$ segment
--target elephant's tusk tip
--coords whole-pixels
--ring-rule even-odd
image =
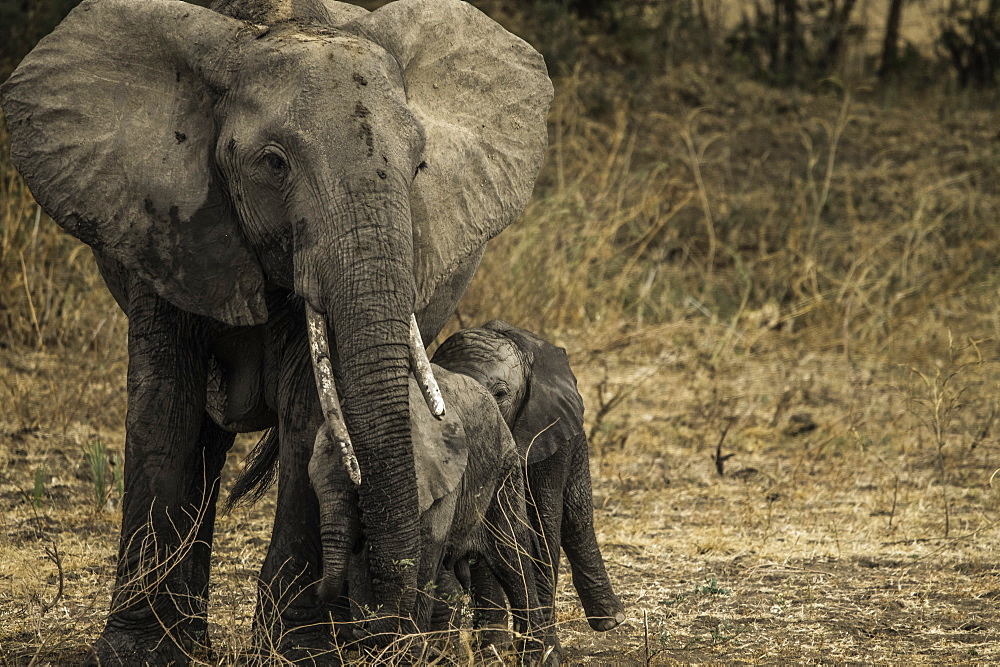
[[[438,420],[442,420],[445,415],[445,405],[439,386],[435,378],[422,341],[415,315],[411,315],[409,338],[410,365],[422,394],[431,413]]]
[[[360,466],[354,453],[352,445],[349,442],[341,444],[342,452],[341,450],[342,462],[351,481],[356,486],[360,486],[362,481],[361,476]]]

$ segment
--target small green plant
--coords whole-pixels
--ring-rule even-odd
[[[722,595],[726,596],[731,595],[731,590],[721,587],[718,583],[715,577],[711,577],[706,584],[700,585],[695,587],[694,592],[695,594],[708,595]]]
[[[682,603],[687,600],[687,596],[683,594],[678,595],[663,599],[659,601],[661,605],[669,606]]]
[[[32,498],[33,505],[36,510],[40,508],[42,499],[45,494],[45,477],[47,473],[44,466],[38,466],[34,472]]]
[[[98,510],[105,506],[109,499],[108,476],[109,459],[105,443],[99,438],[83,446],[84,459],[88,468],[93,486],[95,506]],[[117,474],[113,472],[112,477]]]
[[[745,631],[738,626],[731,626],[721,622],[718,626],[710,631],[711,645],[717,645],[725,643],[738,636]]]

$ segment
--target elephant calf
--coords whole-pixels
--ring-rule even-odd
[[[532,558],[538,547],[526,513],[524,480],[517,448],[510,431],[492,395],[485,387],[466,376],[438,368],[433,368],[448,410],[440,422],[432,417],[415,380],[410,381],[411,423],[422,531],[422,558],[417,564],[420,587],[414,620],[419,632],[431,631],[436,600],[451,600],[460,592],[453,578],[438,579],[438,573],[453,573],[457,562],[470,553],[477,553],[479,566],[488,572],[510,601],[516,629],[528,641],[519,648],[532,663],[537,662],[543,645],[555,643],[551,630],[546,631],[537,593]],[[354,547],[346,579],[352,619],[359,621],[377,608],[379,602],[370,586],[367,546],[360,534]]]
[[[436,352],[432,361],[442,368],[471,377],[491,392],[513,434],[522,461],[526,461],[528,518],[540,539],[538,593],[549,626],[554,618],[553,602],[559,567],[560,547],[565,550],[571,567],[573,580],[592,629],[605,632],[624,622],[624,607],[612,589],[594,532],[588,447],[583,425],[583,404],[565,350],[498,319],[478,328],[465,329],[449,337]],[[470,566],[478,626],[506,627],[502,592],[490,571],[477,561]]]

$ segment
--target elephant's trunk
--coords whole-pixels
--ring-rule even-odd
[[[341,594],[351,553],[359,539],[360,528],[357,510],[357,496],[354,489],[336,478],[344,473],[341,467],[343,462],[342,445],[331,436],[329,428],[324,425],[318,429],[308,468],[309,479],[319,500],[320,516],[320,534],[323,551],[323,570],[317,593],[323,601],[333,601]],[[330,474],[341,469],[340,475]]]
[[[340,218],[329,220],[318,229],[330,235],[302,235],[296,258],[296,290],[314,308],[336,346],[331,361],[342,400],[343,420],[349,434],[338,433],[332,381],[322,398],[331,433],[318,434],[309,473],[320,505],[324,574],[319,593],[327,597],[339,592],[356,532],[356,509],[353,505],[354,490],[344,467],[352,464],[348,445],[353,442],[362,482],[356,494],[369,547],[373,592],[387,614],[409,615],[414,602],[420,547],[418,500],[410,427],[408,373],[410,365],[409,332],[414,300],[411,236],[406,200],[377,192],[346,192],[332,208]]]
[[[356,487],[361,483],[360,469],[342,413],[332,367],[330,347],[323,317],[307,304],[306,313],[310,354],[325,424],[317,432],[308,468],[309,478],[321,501],[321,538],[324,545],[324,567],[318,593],[321,599],[331,601],[338,596],[345,574],[344,568],[358,537],[358,527],[356,519],[356,496],[342,484],[338,484],[336,471],[339,466]],[[443,398],[430,366],[415,316],[410,316],[409,349],[410,363],[429,409],[438,420],[446,414]]]

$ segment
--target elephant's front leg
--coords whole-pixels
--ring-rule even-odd
[[[563,490],[568,469],[567,455],[562,451],[553,456],[528,466],[527,510],[529,519],[536,533],[539,547],[538,557],[535,561],[539,601],[542,607],[546,622],[554,626],[555,620],[555,594],[557,590],[561,556],[560,544],[563,516]]]
[[[584,443],[574,449],[570,468],[571,472],[564,493],[564,509],[560,540],[571,566],[573,583],[584,607],[590,626],[597,631],[605,631],[615,628],[625,620],[624,606],[614,591],[605,566],[595,534],[593,519],[593,501],[587,447]]]
[[[559,651],[553,626],[540,606],[537,586],[538,570],[535,564],[539,547],[535,532],[527,520],[523,474],[515,467],[511,467],[485,515],[485,521],[493,538],[482,552],[509,602],[515,631],[518,635],[517,646],[522,658],[522,664],[536,664],[547,652],[551,658],[547,664],[557,664]],[[544,647],[551,647],[551,651],[542,652]]]
[[[335,663],[331,619],[326,607],[318,597],[316,584],[322,576],[322,549],[320,537],[320,509],[308,475],[308,466],[318,428],[325,428],[306,347],[305,328],[292,322],[279,344],[281,351],[278,367],[279,437],[280,444],[277,505],[271,541],[261,572],[259,583],[256,622],[259,647],[264,656],[278,654],[290,659],[307,658]]]
[[[95,642],[92,660],[101,664],[186,664],[194,647],[207,641],[207,600],[210,557],[220,471],[234,436],[219,429],[205,413],[207,346],[203,321],[170,305],[137,282],[130,288],[128,349],[129,356],[123,511],[118,567],[110,614],[101,637]]]

